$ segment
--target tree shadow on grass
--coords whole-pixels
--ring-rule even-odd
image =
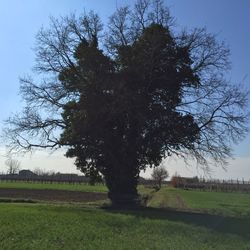
[[[109,207],[111,208],[105,208],[107,212],[132,215],[137,217],[153,219],[180,222],[187,224],[204,227],[210,230],[222,233],[230,234],[234,234],[244,238],[250,241],[250,218],[248,217],[246,218],[230,217],[222,215],[216,215],[198,212],[182,211],[172,209],[154,208],[147,208],[125,209],[118,209]]]

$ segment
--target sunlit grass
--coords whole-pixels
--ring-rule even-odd
[[[223,193],[181,190],[165,187],[157,192],[153,189],[138,186],[140,194],[149,195],[148,208],[132,210],[122,210],[100,209],[82,204],[74,205],[39,203],[34,204],[12,203],[0,203],[0,249],[6,250],[39,249],[113,249],[212,249],[250,249],[250,194],[230,193]],[[11,183],[0,183],[0,187],[51,189],[86,191],[94,191],[107,192],[106,186],[101,185],[92,186],[86,185],[56,184],[22,183]]]
[[[164,188],[154,194],[151,200],[149,201],[148,206],[154,207],[175,208],[179,209],[201,211],[205,212],[221,214],[233,216],[246,216],[250,217],[250,193],[234,193],[220,192],[198,191],[186,190],[170,188]]]
[[[62,206],[35,204],[0,204],[0,249],[8,250],[37,249],[132,249],[246,249],[250,249],[250,243],[249,235],[244,230],[250,221],[242,220],[232,221],[232,218],[214,217],[208,218],[186,213],[171,212],[151,209],[147,210],[124,211],[93,209],[89,209],[73,206]],[[240,223],[242,227],[233,228],[235,222]]]

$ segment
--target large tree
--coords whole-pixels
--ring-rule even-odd
[[[113,203],[137,202],[137,183],[140,171],[149,167],[158,166],[164,158],[174,155],[186,158],[190,157],[196,159],[199,164],[207,167],[211,159],[217,163],[224,163],[226,158],[231,155],[231,142],[236,142],[243,138],[247,130],[246,126],[247,110],[246,112],[247,93],[241,90],[239,86],[230,84],[224,76],[231,66],[228,60],[229,52],[224,43],[220,43],[204,29],[197,29],[176,33],[173,29],[173,19],[161,0],[138,0],[133,8],[125,7],[120,8],[111,17],[105,30],[99,18],[94,12],[78,17],[72,16],[59,19],[52,19],[50,29],[41,29],[37,36],[37,46],[36,50],[37,62],[35,69],[42,76],[39,83],[30,78],[21,79],[21,93],[27,104],[23,112],[9,119],[7,133],[11,149],[56,148],[65,146],[67,150],[66,157],[74,157],[78,168],[94,179],[103,174],[109,190],[109,196]]]

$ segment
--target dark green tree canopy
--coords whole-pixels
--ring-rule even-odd
[[[158,24],[153,24],[144,30],[141,36],[132,45],[119,46],[117,56],[113,59],[106,57],[99,48],[85,41],[76,48],[75,57],[77,64],[77,75],[74,68],[66,68],[59,76],[60,80],[69,91],[76,90],[80,96],[77,100],[68,102],[64,107],[63,117],[66,127],[61,136],[61,144],[71,145],[66,154],[69,157],[76,157],[77,166],[85,173],[92,173],[99,172],[104,175],[111,190],[115,179],[119,182],[114,189],[119,192],[117,185],[121,183],[121,188],[128,186],[120,180],[116,171],[128,171],[132,174],[129,179],[133,180],[138,177],[140,170],[144,170],[148,166],[157,166],[171,149],[192,148],[194,143],[199,137],[199,129],[192,116],[176,111],[177,105],[181,103],[183,86],[195,87],[199,86],[199,77],[195,75],[191,67],[192,61],[189,56],[188,50],[177,45],[167,29]]]
[[[103,26],[98,16],[93,11],[78,18],[73,15],[59,20],[53,18],[50,29],[40,31],[37,37],[37,60],[36,71],[46,75],[41,83],[35,83],[31,78],[21,79],[21,92],[27,105],[22,114],[11,117],[8,121],[8,134],[11,148],[29,150],[37,147],[44,148],[54,148],[66,146],[67,150],[66,157],[75,157],[77,167],[94,179],[99,178],[100,174],[104,176],[111,200],[118,203],[122,200],[134,201],[137,196],[136,187],[140,171],[149,167],[158,166],[165,157],[175,155],[186,158],[192,157],[205,167],[211,159],[218,163],[224,163],[227,156],[231,154],[231,142],[236,142],[242,138],[247,131],[246,124],[247,115],[246,106],[248,92],[244,92],[236,85],[229,84],[224,76],[230,65],[228,59],[229,51],[225,45],[216,41],[215,37],[202,28],[176,34],[171,26],[173,22],[168,10],[161,0],[138,0],[133,9],[126,7],[118,9],[111,18],[106,30],[102,33]]]

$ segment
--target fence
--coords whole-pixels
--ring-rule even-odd
[[[46,183],[65,183],[74,184],[89,183],[89,179],[88,178],[84,176],[72,175],[41,175],[25,176],[21,176],[17,174],[11,174],[7,175],[0,175],[0,183],[1,181],[10,182],[27,182]]]
[[[247,181],[243,179],[241,180],[218,180],[212,179],[206,180],[208,179],[189,178],[177,177],[173,177],[171,182],[173,186],[177,188],[188,189],[192,189],[209,191],[226,192],[250,192],[250,181]]]
[[[74,174],[62,174],[42,175],[35,175],[37,174],[30,175],[24,176],[26,175],[12,174],[5,174],[1,175],[0,176],[0,182],[21,182],[42,183],[58,183],[79,184],[89,184],[89,178],[87,177]],[[154,180],[146,179],[140,177],[138,181],[139,184],[149,187],[153,187],[157,184]],[[161,184],[165,185],[168,183],[164,180]],[[105,183],[104,179],[103,182],[99,183],[100,184],[105,184]]]

